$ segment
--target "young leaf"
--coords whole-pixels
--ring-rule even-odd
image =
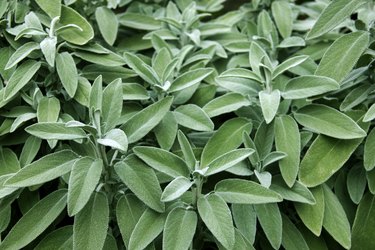
[[[214,236],[225,248],[230,249],[233,247],[235,242],[234,227],[232,219],[231,212],[225,201],[219,196],[215,194],[211,194],[207,196],[201,196],[198,200],[197,205],[199,214],[204,223]]]
[[[58,152],[49,154],[30,164],[26,166],[20,170],[13,176],[7,180],[6,185],[14,187],[25,187],[44,183],[54,179],[63,175],[69,172],[77,159],[77,155],[69,150],[63,150]]]
[[[205,176],[209,176],[226,170],[231,167],[242,161],[248,157],[253,153],[254,153],[254,150],[250,149],[235,149],[233,150],[228,152],[218,157],[211,162],[206,166],[207,165],[201,165],[202,169],[206,167],[208,167],[207,171],[205,172]]]
[[[363,119],[363,122],[368,122],[373,120],[374,118],[375,120],[375,103],[371,105],[367,111]]]
[[[35,50],[40,49],[40,47],[39,43],[33,42],[29,42],[24,44],[15,51],[10,58],[7,63],[5,67],[5,70],[7,70],[15,66],[19,62],[23,60],[25,58],[32,52]]]
[[[101,249],[103,248],[107,233],[109,218],[109,207],[108,200],[107,196],[103,193],[96,192],[90,200],[82,210],[75,216],[73,230],[73,249]]]
[[[101,110],[102,108],[103,96],[102,79],[102,75],[99,75],[95,80],[93,84],[90,92],[89,101],[89,107],[95,111],[97,110]]]
[[[337,197],[327,185],[323,184],[324,199],[325,207],[325,212],[323,222],[323,226],[334,239],[341,245],[346,249],[350,249],[351,245],[351,235],[350,224],[346,215],[345,211],[339,201]]]
[[[13,73],[10,78],[5,88],[4,95],[4,100],[9,100],[18,94],[21,89],[25,86],[27,85],[27,84],[39,69],[42,63],[31,60],[28,60],[20,65]]]
[[[141,200],[148,206],[156,211],[160,212],[164,212],[164,204],[160,200],[162,192],[161,188],[154,170],[147,166],[142,161],[138,159],[134,155],[126,158],[125,162],[118,162],[115,166],[115,170],[119,177],[136,196]]]
[[[2,242],[1,241],[0,247],[5,250],[16,249],[21,249],[27,245],[36,238],[56,219],[66,206],[66,190],[60,189],[50,194],[41,200],[26,213],[13,227]]]
[[[196,159],[192,148],[188,140],[181,130],[179,130],[178,133],[178,140],[181,150],[183,154],[186,165],[188,166],[190,170],[194,170],[196,162]]]
[[[55,37],[46,37],[40,44],[40,48],[48,64],[52,67],[54,67],[55,62],[56,52],[57,38]]]
[[[176,178],[167,185],[164,190],[161,197],[161,201],[166,202],[172,201],[179,198],[181,196],[188,190],[190,189],[190,187],[194,184],[188,178],[181,176]]]
[[[104,89],[103,94],[101,113],[102,119],[103,128],[103,132],[107,132],[115,127],[118,123],[118,119],[121,115],[123,99],[122,101],[122,92],[121,79],[117,79],[112,82]]]
[[[328,49],[321,60],[319,65],[316,70],[315,75],[325,76],[333,79],[340,83],[346,78],[359,59],[360,57],[367,47],[369,42],[369,35],[367,32],[359,31],[344,35],[335,41]],[[350,2],[356,2],[355,0]],[[338,68],[337,65],[341,65]]]
[[[272,74],[272,79],[274,79],[278,76],[291,68],[295,67],[301,64],[306,61],[309,57],[304,55],[300,55],[302,56],[296,56],[288,59],[279,65],[275,68]]]
[[[214,70],[211,68],[206,68],[204,69],[198,69],[186,72],[173,81],[171,86],[168,91],[172,93],[173,92],[179,91],[190,87],[196,84],[197,84],[203,80],[208,76],[213,73]]]
[[[255,210],[260,224],[267,238],[271,244],[274,249],[279,249],[282,242],[282,219],[280,211],[278,205],[275,203],[271,203],[267,204],[262,204],[254,205]]]
[[[367,193],[363,198],[360,203],[357,209],[352,229],[352,243],[353,249],[361,248],[368,249],[372,249],[375,247],[375,243],[373,239],[372,230],[375,225],[375,200],[374,196],[369,193]]]
[[[277,193],[262,186],[257,183],[250,181],[239,179],[226,179],[219,182],[215,185],[215,193],[222,197],[225,201],[229,203],[252,204],[256,204],[277,202],[282,201],[282,197]]]
[[[306,39],[313,39],[318,37],[330,31],[336,27],[340,24],[347,18],[357,9],[366,2],[362,0],[355,1],[349,0],[335,0],[330,3],[323,11],[318,18],[318,19],[312,28],[307,35]]]
[[[129,67],[135,71],[139,76],[147,82],[152,85],[158,84],[159,80],[155,71],[148,65],[137,56],[134,54],[129,53],[125,53],[124,56],[125,60]]]
[[[139,146],[133,148],[134,153],[141,159],[150,166],[155,169],[170,176],[175,178],[181,176],[189,177],[189,170],[184,161],[179,157],[165,150],[153,147]]]
[[[361,138],[366,136],[366,132],[354,121],[346,115],[328,106],[320,104],[310,104],[298,110],[294,115],[294,116],[298,123],[316,132],[329,136],[340,139],[350,139]]]
[[[188,210],[180,208],[174,208],[168,215],[164,226],[163,237],[163,250],[173,250],[177,249],[182,250],[187,250],[192,243],[193,239],[196,229],[198,220],[196,212],[192,210]]]
[[[299,99],[306,98],[318,95],[324,94],[331,91],[337,90],[341,87],[336,81],[328,77],[318,76],[313,76],[305,75],[307,76],[302,76],[289,80],[285,87],[284,91],[282,93],[283,99]]]
[[[244,106],[249,106],[251,103],[248,98],[247,98],[241,94],[231,92],[216,98],[208,102],[203,108],[203,109],[207,114],[210,118],[215,117],[222,114],[229,113],[235,111]]]
[[[298,173],[300,160],[300,151],[301,147],[300,136],[298,126],[294,119],[289,116],[281,116],[276,118],[275,125],[275,139],[276,149],[287,154],[287,156],[279,161],[280,170],[283,177],[288,186],[292,187],[296,179]]]
[[[94,37],[94,32],[92,27],[89,22],[76,11],[73,9],[62,4],[61,9],[61,14],[59,22],[60,26],[70,25],[74,25],[80,28],[73,27],[57,31],[58,35],[65,40],[71,43],[79,45],[84,45]]]
[[[69,140],[82,139],[87,137],[86,133],[80,128],[71,127],[67,127],[66,124],[62,123],[50,122],[40,122],[42,123],[37,123],[27,127],[25,130],[28,133],[32,135],[42,139],[53,140]]]
[[[268,125],[273,120],[277,112],[280,102],[280,91],[278,90],[274,90],[270,92],[264,90],[259,92],[259,99],[263,115],[266,122]]]
[[[76,66],[73,58],[68,52],[65,52],[57,54],[56,59],[56,69],[62,84],[67,92],[69,96],[73,98],[76,92],[78,85],[78,75]]]
[[[314,204],[310,204],[294,203],[297,213],[306,227],[317,236],[320,236],[323,224],[324,213],[325,209],[324,195],[322,185],[314,188],[310,189],[315,199],[316,203]]]
[[[291,7],[289,3],[285,1],[274,1],[271,6],[272,12],[272,14],[275,20],[277,28],[278,28],[279,32],[284,39],[290,36],[292,32],[293,22],[293,15]]]
[[[76,161],[73,166],[71,171],[69,180],[68,199],[68,212],[69,216],[73,216],[82,210],[89,200],[92,193],[95,189],[99,181],[102,172],[103,164],[102,160],[94,160],[88,157],[83,157]]]
[[[123,195],[118,201],[116,208],[116,215],[117,223],[119,227],[122,237],[126,247],[128,248],[129,244],[130,237],[132,232],[144,211],[145,207],[143,203],[137,198],[133,195],[129,194],[127,195]]]
[[[210,119],[206,112],[196,105],[192,104],[188,104],[186,105],[182,105],[175,109],[173,113],[178,123],[183,126],[194,130],[201,131],[211,131],[214,129],[214,125],[212,121]]]
[[[96,19],[98,23],[99,29],[104,39],[109,45],[113,45],[114,41],[115,42],[118,31],[118,21],[116,16],[113,12],[113,11],[103,6],[102,7],[96,8],[95,15],[95,19]]]
[[[126,152],[128,147],[128,141],[126,135],[123,130],[117,129],[113,129],[108,132],[107,132],[103,138],[97,140],[98,143],[104,145],[104,146],[108,146],[121,151],[124,152]]]
[[[142,138],[149,132],[162,120],[165,115],[169,110],[172,103],[173,99],[172,97],[167,97],[147,107],[130,118],[126,123],[121,126],[121,128],[125,133],[128,137],[129,144],[135,142]]]
[[[235,118],[225,122],[208,141],[203,150],[201,157],[201,165],[206,166],[215,159],[220,156],[232,150],[237,148],[238,146],[242,144],[242,136],[244,131],[249,133],[252,127],[251,123],[247,120],[243,118]],[[216,145],[222,145],[219,147]]]
[[[150,209],[146,209],[140,218],[135,227],[131,235],[129,243],[129,250],[140,250],[144,249],[163,231],[163,227],[166,219],[164,215],[156,212]]]

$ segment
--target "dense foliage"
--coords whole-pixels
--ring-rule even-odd
[[[158,249],[173,250],[196,249],[351,249],[375,249],[375,129],[374,40],[375,2],[370,0],[255,0],[249,1],[216,0],[0,0],[0,250],[19,249]]]

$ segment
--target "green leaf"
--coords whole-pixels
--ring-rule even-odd
[[[328,106],[320,104],[310,104],[298,110],[294,115],[294,116],[298,123],[316,132],[329,136],[340,139],[350,139],[361,138],[366,136],[366,132],[354,121],[348,116]]]
[[[148,206],[156,211],[160,212],[164,212],[164,204],[160,200],[162,192],[161,188],[154,170],[147,166],[142,161],[138,159],[133,155],[126,158],[125,162],[118,162],[115,166],[115,170],[120,178],[134,194]]]
[[[30,164],[26,166],[20,170],[13,176],[7,180],[6,185],[14,187],[25,187],[44,183],[50,181],[67,173],[71,170],[73,165],[77,159],[77,155],[69,150],[63,150],[58,152],[49,154]]]
[[[158,143],[162,149],[168,150],[172,147],[175,140],[177,134],[178,126],[177,122],[172,112],[168,111],[160,122],[153,130],[154,133],[158,142]]]
[[[293,186],[291,187],[285,184],[284,180],[279,176],[274,176],[272,179],[272,183],[270,187],[270,189],[280,194],[283,198],[283,199],[292,201],[297,202],[311,204],[315,204],[315,199],[313,195],[308,188],[298,181],[295,181]]]
[[[37,123],[27,127],[25,130],[26,132],[39,138],[44,139],[51,140],[49,139],[62,140],[69,140],[82,139],[87,137],[85,132],[80,128],[71,127],[67,127],[66,124],[62,123],[50,122],[40,122],[42,123]]]
[[[39,104],[37,110],[37,114],[38,122],[56,122],[58,119],[60,111],[60,102],[57,98],[53,97],[43,97],[39,102]]]
[[[29,136],[26,141],[23,147],[21,154],[19,158],[19,162],[22,167],[23,167],[29,164],[33,161],[39,150],[41,145],[41,142],[42,140],[34,136]],[[9,155],[8,152],[7,155]]]
[[[369,34],[366,32],[359,31],[344,35],[336,40],[328,49],[321,60],[319,65],[316,70],[315,75],[325,76],[333,79],[340,83],[346,78],[352,69],[356,64],[360,57],[367,47],[369,43]],[[338,64],[341,67],[337,67]]]
[[[256,132],[254,140],[254,143],[256,147],[256,150],[261,160],[265,159],[265,158],[271,151],[273,146],[274,138],[274,123],[267,124],[264,120],[259,126]]]
[[[62,84],[67,92],[69,96],[73,98],[76,92],[78,85],[78,75],[76,66],[73,58],[68,52],[65,52],[57,54],[56,59],[56,69]]]
[[[59,215],[64,209],[66,205],[66,190],[61,189],[53,192],[41,200],[34,206],[15,224],[11,230],[7,235],[0,245],[1,249],[7,250],[14,249],[21,249],[27,245],[41,234]]]
[[[127,84],[123,84],[122,89],[123,87],[123,99],[126,100],[146,100],[150,98],[149,94],[146,89],[146,88],[141,85],[137,83],[125,83]]]
[[[284,214],[282,214],[282,246],[286,249],[291,249],[308,250],[310,249],[305,240],[303,236],[303,235],[288,217]]]
[[[43,39],[43,40],[40,44],[40,48],[48,64],[52,67],[54,67],[55,62],[56,52],[57,38],[55,37],[47,37]]]
[[[145,15],[138,13],[129,13],[131,12],[123,14],[119,17],[119,21],[121,25],[134,29],[145,30],[157,30],[161,28],[161,22],[153,17],[149,15]]]
[[[310,190],[314,197],[316,202],[315,204],[294,203],[297,213],[306,227],[317,236],[320,236],[323,224],[323,220],[325,212],[325,208],[324,195],[322,186],[320,186],[310,189]]]
[[[36,2],[39,6],[45,13],[49,15],[50,18],[59,17],[61,14],[61,0],[35,0]]]
[[[299,177],[302,183],[309,187],[313,187],[323,183],[327,180],[336,172],[341,168],[361,142],[361,139],[347,140],[340,140],[328,137],[321,135],[319,135],[312,144],[306,153],[304,157],[301,162],[300,168]]]
[[[40,49],[40,47],[39,43],[33,42],[29,42],[24,44],[15,51],[9,59],[5,67],[5,70],[7,70],[13,67],[18,63],[28,56],[29,54],[35,50]]]
[[[93,29],[88,21],[77,12],[71,8],[64,5],[61,6],[61,14],[59,22],[61,26],[74,24],[80,28],[78,29],[74,27],[58,31],[57,33],[60,37],[69,42],[74,44],[81,45],[85,44],[89,41],[94,37],[94,33]]]
[[[124,124],[121,127],[124,131],[128,137],[129,144],[135,142],[142,138],[149,132],[162,120],[165,115],[169,110],[172,103],[173,99],[172,97],[167,97],[147,107],[133,116]]]
[[[276,150],[283,152],[287,154],[287,156],[279,161],[279,165],[281,173],[285,181],[289,187],[292,187],[296,179],[298,173],[300,160],[300,152],[301,147],[300,136],[298,126],[294,119],[289,116],[281,116],[276,118],[275,125],[275,138]]]
[[[371,105],[367,111],[363,119],[363,122],[368,122],[373,120],[374,118],[375,120],[375,103]]]
[[[260,104],[264,118],[267,124],[269,124],[274,118],[277,112],[280,102],[280,91],[276,89],[271,92],[266,91],[264,90],[259,92],[259,98]]]
[[[241,179],[226,179],[219,182],[215,185],[215,193],[222,197],[225,201],[229,203],[252,204],[256,204],[276,202],[282,201],[282,197],[275,192],[264,187],[259,184],[254,182]]]
[[[275,20],[276,25],[279,31],[279,32],[283,38],[286,38],[290,36],[292,32],[293,20],[293,15],[291,7],[289,3],[285,1],[274,1],[271,6],[272,12],[272,14]]]
[[[133,148],[133,152],[141,159],[150,166],[156,170],[163,173],[175,178],[181,176],[189,177],[189,169],[184,161],[179,157],[165,150],[153,147],[138,146]]]
[[[28,60],[20,65],[13,73],[10,78],[5,88],[4,95],[4,100],[9,100],[11,99],[18,94],[21,89],[26,86],[39,69],[41,65],[41,63],[36,61],[30,60]]]
[[[123,195],[118,201],[116,208],[116,215],[117,223],[119,227],[122,237],[126,247],[128,248],[129,244],[130,237],[132,232],[144,211],[145,207],[143,203],[137,198],[133,195],[129,194],[127,195]]]
[[[325,208],[324,213],[323,226],[334,239],[341,245],[346,249],[350,249],[351,245],[351,227],[345,212],[337,197],[325,183],[323,186]]]
[[[235,240],[234,227],[232,219],[231,212],[225,201],[219,196],[215,194],[211,194],[207,196],[201,196],[198,200],[197,205],[199,214],[204,223],[214,236],[225,248],[230,249],[234,246]]]
[[[357,209],[352,230],[352,248],[350,248],[354,250],[359,249],[372,249],[375,247],[375,243],[373,239],[373,229],[375,225],[375,197],[368,192],[363,198],[360,203]]]
[[[37,250],[59,249],[72,249],[73,247],[73,226],[69,225],[67,226],[61,227],[48,234],[46,237],[44,237],[34,249]]]
[[[218,157],[232,150],[237,148],[238,146],[242,144],[242,136],[244,131],[249,133],[252,127],[251,123],[247,120],[243,118],[235,118],[225,122],[208,141],[203,150],[201,158],[201,165],[206,166]],[[218,145],[222,145],[219,148]]]
[[[347,188],[350,198],[355,204],[359,204],[364,194],[367,184],[366,175],[366,171],[363,167],[362,165],[354,165],[349,171],[347,176],[346,185],[347,183]]]
[[[128,143],[126,135],[123,130],[117,129],[113,129],[108,132],[107,132],[103,138],[97,140],[98,143],[104,145],[104,146],[108,146],[121,151],[124,152],[126,152],[128,147]]]
[[[164,224],[166,219],[164,214],[160,214],[150,209],[146,209],[140,218],[135,227],[131,235],[128,250],[142,250],[146,248],[163,230]]]
[[[325,8],[318,18],[318,19],[312,28],[308,33],[306,39],[313,39],[318,37],[332,30],[343,22],[347,18],[357,9],[365,2],[361,0],[356,1],[348,0],[334,0]]]
[[[118,123],[118,119],[121,115],[123,99],[122,101],[122,92],[121,79],[117,79],[112,82],[104,89],[103,94],[101,113],[102,119],[103,128],[103,132],[107,132],[115,127]]]
[[[337,90],[341,87],[336,81],[328,77],[319,76],[305,75],[289,80],[285,87],[284,91],[282,93],[283,99],[299,99],[306,98],[318,95],[324,94],[331,91]]]
[[[233,217],[236,227],[247,240],[252,244],[254,244],[257,227],[256,228],[257,223],[256,214],[253,205],[245,204],[232,204],[232,213]]]
[[[364,147],[364,152],[363,156],[364,162],[364,168],[365,166],[366,171],[371,171],[375,166],[375,159],[374,155],[375,151],[375,129],[372,129],[370,133],[368,134]]]
[[[187,105],[182,105],[177,108],[173,112],[177,122],[181,125],[188,128],[199,131],[211,131],[214,129],[214,125],[210,118],[209,118],[208,114],[198,106],[194,104],[185,104]]]
[[[103,193],[96,192],[92,197],[83,209],[75,216],[73,230],[73,249],[102,249],[104,245],[107,234],[108,225],[109,219],[109,207],[108,200],[107,196]]]
[[[202,170],[203,169],[207,167],[208,168],[204,175],[208,176],[224,171],[242,161],[251,155],[255,151],[252,149],[237,149],[230,151],[218,157],[211,162],[206,166],[207,165],[201,165]]]
[[[272,79],[274,79],[281,74],[288,70],[301,64],[306,61],[309,57],[304,55],[300,55],[302,56],[296,56],[288,59],[276,67],[272,73]]]
[[[192,243],[193,239],[196,229],[198,220],[196,212],[192,210],[188,210],[180,208],[174,208],[168,215],[164,226],[163,237],[163,250],[173,250],[177,249],[182,250],[187,250]]]
[[[241,94],[231,92],[216,98],[208,102],[203,108],[203,109],[207,114],[210,118],[215,117],[222,114],[229,113],[235,111],[244,106],[248,106],[252,103],[246,97]]]
[[[231,68],[221,73],[219,77],[236,77],[245,78],[261,82],[261,80],[257,74],[252,71],[246,69],[240,68]]]
[[[173,81],[168,91],[172,93],[173,92],[179,91],[190,87],[194,85],[199,83],[214,72],[215,71],[211,68],[204,68],[200,69],[196,69],[182,74]]]
[[[102,78],[102,77],[100,74],[95,80],[93,84],[90,92],[89,101],[89,107],[95,111],[97,110],[101,110],[102,109],[103,97]]]
[[[262,204],[254,205],[258,220],[267,238],[271,244],[274,249],[279,249],[282,242],[282,219],[280,211],[278,205],[275,203],[270,203],[268,204]]]
[[[163,192],[161,197],[161,201],[166,202],[172,201],[182,196],[186,191],[190,189],[193,184],[188,178],[181,176],[179,176],[169,183],[165,188]]]
[[[73,166],[71,171],[69,180],[68,199],[68,212],[69,216],[73,216],[82,210],[89,200],[99,181],[102,172],[103,164],[102,160],[94,160],[88,157],[83,157],[76,161]]]
[[[187,138],[182,131],[179,130],[178,133],[178,140],[181,150],[183,154],[186,165],[188,166],[190,170],[193,170],[195,167],[196,163],[196,159],[192,148]]]
[[[2,166],[0,169],[0,176],[4,175],[18,172],[20,169],[20,163],[18,160],[17,156],[11,149],[7,148],[1,148],[0,146],[0,166]]]
[[[150,84],[154,85],[159,83],[159,80],[155,71],[147,64],[144,61],[134,54],[130,53],[125,53],[124,56],[125,60],[129,67],[135,71],[141,78]]]
[[[99,28],[100,31],[104,39],[109,45],[113,45],[116,39],[118,31],[118,21],[116,16],[113,12],[113,11],[103,6],[102,7],[96,8],[95,14],[95,18],[97,21]]]
[[[118,67],[124,65],[126,63],[123,57],[113,52],[108,50],[105,54],[92,53],[84,51],[77,51],[72,54],[86,61],[95,64],[93,65],[89,65],[84,68],[86,69],[90,69],[88,74],[92,73],[96,77],[101,73],[105,78],[105,73],[111,74],[112,72],[117,73],[121,72],[127,75],[116,75],[113,80],[119,77],[126,78],[130,76],[128,74],[132,75],[135,73],[129,69],[123,68]],[[96,65],[99,65],[98,70]],[[116,67],[120,68],[114,68]]]

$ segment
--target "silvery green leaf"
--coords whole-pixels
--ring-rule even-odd
[[[271,92],[264,90],[259,92],[259,99],[263,115],[266,122],[268,125],[273,120],[277,112],[280,102],[280,91],[276,89]]]
[[[179,198],[181,196],[188,190],[190,189],[190,187],[194,184],[188,178],[181,176],[176,178],[167,185],[164,190],[162,194],[161,199],[163,202],[167,202],[172,201]]]
[[[52,67],[54,67],[56,54],[56,50],[57,38],[55,37],[46,37],[40,44],[40,48],[48,64]]]
[[[5,70],[9,69],[16,65],[19,62],[25,58],[32,52],[35,50],[40,49],[40,45],[38,43],[34,42],[30,42],[26,43],[17,49],[12,55],[5,66]]]
[[[121,151],[124,152],[126,152],[128,147],[128,141],[126,135],[123,130],[117,129],[112,129],[105,134],[104,137],[97,140],[98,143],[104,145],[104,146],[108,146]]]

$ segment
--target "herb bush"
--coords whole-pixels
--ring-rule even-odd
[[[1,0],[0,73],[1,77],[0,102],[0,249],[169,249],[173,250],[194,249],[375,249],[375,132],[372,121],[375,117],[373,51],[375,10],[375,2],[366,0],[322,0],[308,1],[264,0],[242,1],[208,0],[106,0],[89,1],[85,0]]]

